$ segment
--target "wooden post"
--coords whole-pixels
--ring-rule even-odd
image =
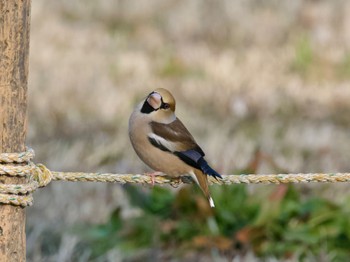
[[[0,152],[21,152],[25,150],[26,120],[27,96],[28,62],[29,46],[30,12],[30,0],[0,0]],[[20,262],[26,260],[25,224],[25,209],[20,207],[0,204],[0,262],[6,262],[13,261]],[[23,183],[26,179],[0,176],[0,183]]]

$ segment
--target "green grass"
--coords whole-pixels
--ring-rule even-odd
[[[295,46],[295,56],[294,60],[292,64],[292,69],[300,74],[304,76],[308,73],[312,64],[314,60],[314,52],[313,52],[309,38],[305,36],[302,36],[297,42]]]
[[[347,53],[342,60],[341,64],[339,66],[339,76],[342,78],[350,78],[350,53]]]
[[[200,68],[190,67],[183,61],[179,58],[175,57],[172,55],[165,55],[164,60],[161,67],[160,68],[158,73],[161,77],[166,78],[183,78],[190,77],[201,78],[205,75],[204,74]]]
[[[212,187],[213,195],[217,205],[216,209],[210,209],[199,191],[194,187],[182,187],[176,195],[167,188],[155,187],[149,192],[143,188],[127,186],[125,190],[133,206],[141,210],[141,214],[132,218],[125,219],[120,216],[120,208],[114,212],[107,223],[96,226],[87,225],[79,228],[78,234],[85,239],[84,243],[93,250],[93,257],[98,257],[113,248],[122,250],[125,256],[131,259],[142,250],[162,249],[163,251],[170,250],[179,258],[189,252],[197,252],[209,254],[215,250],[231,258],[235,254],[244,252],[247,248],[251,248],[258,257],[262,258],[274,257],[280,259],[291,257],[299,259],[306,259],[311,255],[315,258],[320,258],[325,254],[332,254],[330,261],[344,261],[350,254],[349,248],[350,242],[350,201],[344,201],[341,205],[317,196],[305,198],[292,186],[281,185],[269,187],[268,191],[259,189],[254,193],[248,193],[247,186],[243,185]]]

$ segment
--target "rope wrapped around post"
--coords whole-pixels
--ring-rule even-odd
[[[23,206],[30,206],[33,202],[33,198],[31,194],[33,192],[39,187],[46,186],[51,180],[51,175],[49,170],[45,166],[41,165],[36,165],[31,161],[34,157],[34,152],[31,148],[27,148],[27,151],[19,153],[0,153],[0,179],[2,175],[9,176],[19,176],[27,178],[27,184],[0,184],[0,203],[5,204],[9,204]]]
[[[35,164],[31,161],[34,156],[34,151],[28,147],[26,152],[18,153],[4,153],[0,154],[0,175],[15,176],[25,176],[29,181],[25,184],[0,184],[0,203],[5,204],[19,205],[24,207],[32,205],[33,201],[32,193],[40,187],[46,186],[53,180],[58,181],[85,182],[102,182],[119,183],[123,184],[127,183],[150,184],[168,184],[175,187],[185,183],[194,183],[190,176],[184,176],[176,178],[164,175],[156,176],[153,182],[149,175],[145,174],[123,174],[101,173],[65,172],[59,172],[51,171],[42,164]],[[270,184],[321,182],[350,182],[350,173],[310,173],[304,174],[300,173],[298,174],[259,174],[223,175],[223,179],[217,180],[209,176],[209,183],[222,185],[241,184]]]

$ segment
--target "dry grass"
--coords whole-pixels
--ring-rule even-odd
[[[230,173],[244,167],[257,146],[275,159],[280,167],[291,172],[350,171],[350,132],[350,3],[346,1],[240,1],[163,1],[155,0],[129,1],[121,0],[47,1],[37,0],[32,3],[32,15],[29,92],[29,125],[28,144],[36,150],[36,161],[45,163],[53,170],[69,170],[123,172],[140,172],[148,170],[136,157],[130,146],[127,135],[127,122],[134,105],[155,87],[169,88],[178,100],[178,115],[193,133],[206,152],[211,163],[223,173]],[[47,232],[59,232],[77,223],[105,221],[112,208],[128,205],[119,186],[99,184],[71,184],[57,182],[35,194],[35,206],[28,209],[28,261],[70,261],[70,251],[80,240],[65,233],[63,239],[48,241]],[[329,196],[343,195],[342,185],[323,188]],[[258,172],[270,172],[271,167],[263,163]],[[109,254],[110,261],[114,261],[119,254]],[[130,210],[123,215],[128,216],[138,211]],[[46,251],[42,250],[43,241],[48,243]]]

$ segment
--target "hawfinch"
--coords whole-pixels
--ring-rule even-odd
[[[216,178],[222,178],[221,175],[210,167],[204,158],[205,155],[203,151],[183,124],[175,115],[175,100],[172,94],[166,89],[159,88],[149,94],[134,110],[129,119],[129,136],[134,149],[143,162],[156,171],[164,173],[168,175],[177,177],[183,175],[189,175],[194,179],[208,199],[210,206],[214,208],[214,203],[209,191],[208,185],[207,174]]]

